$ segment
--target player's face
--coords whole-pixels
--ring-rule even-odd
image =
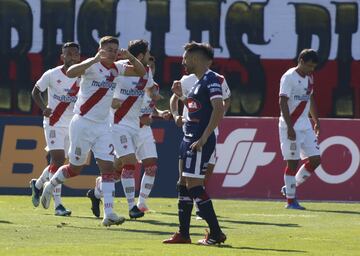
[[[107,43],[103,45],[102,44],[101,50],[102,48],[105,52],[106,61],[110,63],[112,63],[116,61],[118,56],[118,51],[119,45],[115,43]]]
[[[142,61],[141,61],[144,65],[148,65],[149,63],[150,54],[149,50],[147,50],[143,57]]]
[[[80,53],[78,48],[76,47],[68,47],[64,49],[62,54],[61,56],[65,66],[69,67],[75,64],[80,62]]]
[[[194,73],[194,58],[193,54],[186,51],[185,52],[183,56],[182,65],[184,66],[185,70],[188,74],[190,74]]]
[[[311,61],[304,62],[303,60],[300,60],[300,68],[302,72],[306,75],[309,75],[313,73],[317,65],[317,64]]]

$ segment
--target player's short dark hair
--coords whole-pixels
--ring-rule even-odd
[[[80,49],[80,47],[78,43],[74,42],[67,42],[63,44],[62,49],[63,50],[67,48],[74,47],[78,49]]]
[[[316,51],[312,49],[303,49],[300,53],[298,57],[298,61],[299,63],[301,59],[305,62],[306,62],[310,61],[314,63],[318,63],[318,55]]]
[[[128,50],[132,55],[136,57],[140,54],[146,54],[147,50],[148,51],[149,44],[146,40],[140,39],[136,39],[138,40],[133,40],[129,41],[128,46]]]
[[[198,43],[193,41],[189,43],[187,43],[184,47],[185,51],[189,52],[190,53],[197,52],[203,55],[206,59],[211,60],[213,60],[214,56],[214,51],[211,45],[206,43]]]
[[[119,45],[119,41],[116,37],[112,36],[105,36],[101,38],[99,44],[101,48],[104,44],[112,43],[116,43],[115,44]]]

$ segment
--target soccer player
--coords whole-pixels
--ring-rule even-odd
[[[135,181],[134,174],[137,161],[135,151],[140,142],[137,136],[140,131],[140,121],[141,109],[144,95],[154,84],[153,75],[148,63],[150,55],[148,42],[144,40],[133,40],[129,42],[128,49],[146,68],[147,75],[143,78],[131,77],[121,78],[117,80],[121,89],[116,91],[115,93],[112,107],[115,109],[112,127],[116,157],[115,166],[117,170],[121,167],[121,180],[124,192],[127,199],[130,218],[139,218],[144,216],[144,212],[139,209],[135,202]],[[157,170],[157,165],[156,161],[148,161],[143,163],[145,174],[152,177],[147,180],[153,180]]]
[[[135,156],[137,161],[141,161],[145,171],[142,178],[140,191],[137,205],[136,206],[139,211],[129,211],[130,218],[141,218],[148,209],[146,204],[146,200],[152,189],[154,183],[157,167],[157,156],[156,147],[152,131],[149,125],[152,123],[152,116],[158,116],[165,119],[169,119],[171,115],[169,110],[159,111],[155,106],[155,102],[159,97],[158,91],[159,87],[155,84],[141,96],[136,100],[141,104],[138,114],[140,118],[134,118],[135,122],[133,128],[136,126],[137,133],[130,136],[135,150]],[[96,217],[100,217],[100,210],[99,206],[102,193],[100,186],[101,182],[101,177],[97,177],[95,188],[88,191],[87,195],[90,199],[92,203],[92,212]],[[154,60],[152,56],[150,56],[148,61],[145,60],[153,73],[155,71]],[[119,160],[117,170],[117,181],[121,180],[122,167]],[[141,40],[134,44],[143,45],[145,50],[146,42]],[[120,97],[121,86],[116,89],[119,93],[113,97]],[[133,46],[128,49],[136,55],[133,49],[136,46]],[[133,104],[132,109],[136,113],[135,109],[139,106]],[[120,102],[117,98],[114,103],[119,104]],[[134,205],[130,205],[131,209],[135,209]],[[137,58],[141,58],[139,53]],[[125,102],[127,97],[123,97]],[[130,199],[135,200],[135,197]],[[122,105],[116,105],[120,107]]]
[[[62,166],[49,182],[45,184],[41,202],[44,208],[49,208],[50,196],[56,186],[63,183],[70,178],[79,175],[85,163],[88,154],[91,149],[96,160],[102,176],[102,189],[104,196],[104,217],[102,223],[104,226],[117,225],[122,224],[125,218],[113,212],[114,170],[113,172],[114,150],[112,135],[110,130],[109,113],[116,84],[113,80],[119,75],[134,76],[138,76],[142,77],[146,74],[144,66],[130,53],[126,50],[122,49],[118,50],[119,42],[117,38],[110,36],[106,36],[100,39],[100,43],[99,49],[95,57],[87,59],[78,64],[71,66],[67,72],[67,76],[72,77],[77,77],[81,76],[80,88],[74,110],[75,114],[71,121],[69,129],[70,135],[69,164]],[[129,64],[119,63],[114,63],[119,56],[129,59]]]
[[[36,83],[32,91],[32,96],[35,102],[42,111],[44,118],[43,124],[46,142],[47,144],[46,149],[50,155],[50,163],[43,171],[39,178],[30,180],[30,186],[32,190],[32,202],[35,207],[39,206],[41,192],[44,183],[48,180],[55,174],[59,167],[63,165],[66,157],[69,144],[69,125],[70,121],[73,116],[73,110],[79,88],[77,82],[77,78],[70,78],[65,75],[70,66],[79,62],[80,60],[79,45],[74,42],[67,42],[62,47],[62,53],[60,57],[64,64],[49,70],[45,72],[42,76]],[[53,194],[54,199],[55,215],[62,216],[67,216],[71,215],[71,211],[65,208],[61,201],[61,183],[55,187]],[[47,90],[48,98],[47,105],[41,94],[41,93]]]
[[[170,100],[170,108],[176,124],[183,127],[183,131],[185,129],[184,125],[187,120],[189,120],[188,111],[185,104],[183,110],[182,115],[179,115],[178,108],[178,103],[179,99],[174,92]],[[187,96],[191,89],[196,83],[198,79],[193,73],[189,75],[185,75],[178,81],[174,81],[174,83],[180,83],[182,90],[183,95]],[[223,98],[224,108],[224,112],[225,114],[230,106],[230,101],[231,93],[228,85],[225,78],[219,74],[217,75],[223,79],[221,85]],[[207,181],[213,172],[215,166],[216,160],[216,147],[209,160],[206,173],[205,174],[204,184],[205,186]],[[196,203],[195,205],[196,209],[196,219],[202,219],[201,214],[198,208]],[[219,132],[217,127],[214,131],[217,138]],[[212,61],[209,66],[210,68]],[[181,177],[181,174],[178,175]]]
[[[209,226],[211,232],[206,234],[205,238],[197,242],[202,245],[212,245],[224,242],[226,238],[225,234],[221,231],[211,200],[204,189],[204,182],[205,174],[209,160],[215,148],[216,141],[214,130],[218,125],[224,113],[222,90],[221,86],[222,80],[216,73],[208,69],[210,63],[214,56],[213,49],[209,44],[192,42],[185,45],[185,51],[183,57],[183,64],[187,72],[195,74],[198,80],[186,97],[182,94],[181,86],[175,84],[172,88],[173,92],[186,104],[189,112],[189,119],[185,124],[184,138],[180,145],[179,164],[179,171],[181,175],[178,188],[179,192],[178,210],[179,220],[179,232],[177,232],[170,238],[162,242],[171,244],[182,243],[191,243],[189,231],[190,227],[191,212],[193,207],[193,201],[195,201],[199,208],[202,216]]]
[[[318,138],[320,131],[320,124],[313,94],[313,87],[314,83],[312,74],[316,67],[318,62],[318,57],[317,52],[312,49],[303,49],[298,57],[298,65],[286,71],[281,78],[280,84],[279,101],[281,113],[279,121],[279,134],[282,154],[287,163],[285,170],[284,177],[285,186],[281,190],[287,199],[286,209],[291,209],[304,210],[305,208],[300,205],[296,198],[296,187],[303,183],[315,170],[320,165],[320,155],[318,142]],[[300,159],[305,161],[297,172],[298,163]],[[309,112],[314,123],[314,130],[308,116]]]

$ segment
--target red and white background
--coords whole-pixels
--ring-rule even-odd
[[[230,198],[279,198],[280,189],[283,185],[283,172],[285,165],[280,151],[278,131],[278,118],[227,118],[221,123],[217,149],[217,161],[213,176],[210,180],[208,188],[210,193],[215,197]],[[321,119],[321,128],[320,145],[322,164],[316,170],[314,175],[298,188],[298,197],[304,199],[329,200],[360,200],[360,173],[359,169],[360,161],[360,120],[341,119]]]

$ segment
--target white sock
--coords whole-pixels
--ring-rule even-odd
[[[311,173],[310,172],[306,170],[305,165],[304,163],[300,168],[295,177],[296,181],[296,186],[299,186],[300,185],[308,179],[311,175]]]
[[[62,165],[52,177],[50,180],[50,183],[53,187],[54,190],[56,186],[60,184],[62,184],[68,179],[65,176],[64,172],[66,172],[66,169],[69,168],[68,165]]]
[[[62,185],[60,184],[56,186],[53,191],[54,204],[55,210],[61,203],[62,205],[61,196]],[[55,174],[49,173],[49,179],[51,179],[54,175]]]
[[[295,176],[285,175],[284,176],[284,180],[286,188],[286,198],[291,198],[289,199],[295,198],[296,189],[296,185]]]
[[[94,194],[97,199],[101,199],[103,196],[103,194],[101,188],[102,179],[100,175],[99,177],[96,178],[96,182],[94,190]]]
[[[44,183],[49,180],[49,165],[46,167],[45,168],[40,176],[36,181],[35,186],[37,189],[41,189],[42,188]]]
[[[113,192],[115,188],[114,183],[113,181],[108,181],[104,182],[102,181],[100,186],[102,191],[103,191],[104,209],[104,218],[105,218],[110,214],[113,212],[113,200],[114,202]]]
[[[143,203],[144,204],[150,193],[152,189],[154,183],[155,177],[156,176],[150,176],[145,173],[144,173],[143,177],[142,177],[140,193],[139,194],[139,204]]]
[[[134,207],[135,203],[135,179],[133,178],[122,178],[121,180],[124,192],[125,195],[128,203],[129,210],[130,210]]]

